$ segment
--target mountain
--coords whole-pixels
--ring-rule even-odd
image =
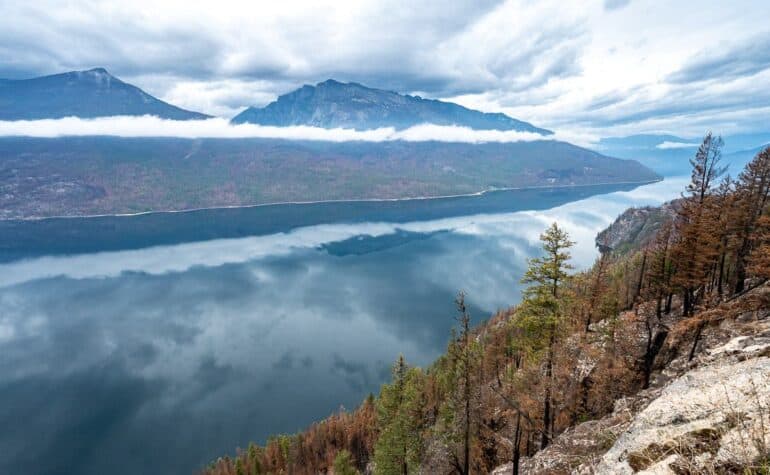
[[[723,154],[723,160],[731,165],[728,171],[733,177],[737,176],[738,172],[759,153],[766,148],[770,147],[770,143],[766,143],[758,147],[755,147],[743,150],[739,150]]]
[[[357,83],[343,83],[330,79],[314,86],[306,85],[292,92],[281,96],[275,101],[262,108],[250,107],[232,119],[232,123],[250,123],[273,126],[307,125],[328,128],[344,127],[362,130],[389,127],[401,129],[424,123],[443,125],[456,125],[485,130],[512,130],[550,135],[554,132],[512,118],[502,113],[486,113],[466,108],[457,104],[396,93],[391,91],[369,88]]]
[[[111,75],[103,67],[84,71],[76,71],[22,80],[0,79],[0,120],[29,120],[55,118],[71,116],[87,118],[122,115],[138,116],[143,115],[152,115],[167,119],[184,120],[209,118],[207,115],[182,109],[162,101],[146,93],[133,85],[126,83]]]
[[[623,137],[602,138],[595,148],[602,153],[623,158],[635,158],[657,172],[667,176],[687,175],[691,169],[689,160],[693,155],[700,141],[699,139],[688,139],[672,135],[664,135],[643,134]]]
[[[317,142],[269,139],[214,139],[75,137],[40,139],[25,137],[7,137],[0,140],[0,218],[22,218],[67,215],[107,214],[305,201],[383,199],[471,194],[492,189],[646,182],[658,179],[658,175],[634,161],[611,158],[564,142],[552,141],[471,144],[465,143],[389,141],[385,142]]]
[[[622,137],[602,138],[595,147],[599,152],[612,156],[638,160],[658,173],[668,176],[689,175],[691,170],[689,159],[693,157],[701,141],[700,137],[690,138],[684,138],[679,136],[662,134],[642,134]],[[750,159],[754,157],[770,140],[770,134],[758,134],[723,135],[724,143],[722,163],[729,166],[728,173],[735,176]]]

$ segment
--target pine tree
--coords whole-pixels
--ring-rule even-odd
[[[261,456],[260,450],[254,443],[250,443],[247,451],[250,468],[250,475],[258,475],[262,473],[261,462],[260,460]]]
[[[710,218],[708,226],[716,237],[717,248],[715,253],[716,259],[712,268],[712,277],[710,285],[717,297],[721,297],[723,290],[723,284],[725,276],[725,270],[731,237],[736,219],[734,182],[728,174],[722,181],[717,189],[709,212]]]
[[[757,220],[753,249],[749,257],[749,263],[747,270],[750,276],[762,279],[770,279],[770,216],[764,215]]]
[[[422,374],[418,368],[409,368],[401,355],[393,367],[393,380],[391,384],[383,386],[377,403],[378,421],[380,433],[375,445],[374,460],[376,473],[390,475],[415,473],[418,471],[421,451],[420,422],[420,410],[421,404],[420,393]]]
[[[655,299],[656,303],[656,315],[658,319],[662,318],[663,300],[670,291],[669,286],[669,281],[671,273],[671,264],[669,255],[671,236],[672,231],[670,222],[664,222],[658,231],[650,249],[651,256],[651,260],[647,277],[647,285],[645,297],[648,299]]]
[[[687,193],[695,199],[701,205],[705,200],[712,187],[714,181],[726,172],[727,168],[720,165],[722,155],[721,150],[724,144],[723,139],[719,136],[714,137],[710,130],[704,138],[696,153],[694,158],[690,159],[692,170],[691,182],[686,187]]]
[[[715,250],[718,246],[713,242],[714,236],[707,228],[707,201],[710,197],[714,183],[727,169],[720,165],[723,142],[721,137],[715,137],[709,132],[704,138],[694,158],[690,160],[692,167],[691,182],[686,186],[687,193],[681,203],[677,219],[677,229],[678,239],[674,251],[676,269],[673,281],[682,291],[683,299],[683,315],[691,315],[694,308],[696,290],[703,285],[707,278],[709,267],[715,258]]]
[[[465,293],[459,292],[455,301],[457,312],[457,329],[453,328],[451,341],[448,348],[444,380],[448,396],[440,411],[444,429],[442,436],[450,450],[450,463],[458,474],[466,475],[471,472],[473,463],[471,449],[477,443],[480,431],[481,375],[483,368],[481,361],[482,349],[479,342],[472,337],[469,312],[465,303]]]
[[[770,147],[763,150],[750,162],[739,176],[737,188],[737,194],[738,222],[736,258],[735,293],[743,292],[748,257],[752,249],[752,239],[758,220],[763,213],[768,202],[768,194],[770,194]]]
[[[339,451],[335,457],[333,466],[334,470],[334,475],[358,475],[359,473],[357,469],[354,466],[351,453],[344,449]]]
[[[541,257],[530,259],[528,268],[521,282],[529,285],[524,292],[524,298],[517,314],[517,322],[525,331],[529,340],[530,351],[545,351],[544,391],[542,418],[543,428],[541,436],[541,448],[545,448],[551,442],[554,418],[552,404],[554,347],[556,340],[563,302],[560,298],[560,288],[569,277],[568,270],[573,268],[568,262],[570,258],[569,248],[574,244],[566,232],[553,223],[540,237],[545,255]]]

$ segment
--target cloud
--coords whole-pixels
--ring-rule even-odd
[[[704,50],[684,64],[682,68],[671,75],[670,80],[676,83],[690,83],[718,79],[723,81],[729,79],[751,76],[770,68],[770,33],[765,33],[748,38],[742,42],[733,43],[726,47],[722,46],[712,47]]]
[[[687,143],[679,142],[665,141],[655,146],[658,149],[673,149],[688,148],[697,147],[700,145],[697,143]]]
[[[0,121],[0,136],[58,137],[63,136],[86,136],[103,135],[129,137],[233,138],[267,138],[340,142],[345,141],[366,141],[377,142],[399,140],[415,142],[426,141],[465,142],[469,143],[534,141],[554,138],[530,132],[483,130],[474,130],[466,127],[425,124],[414,126],[404,130],[398,130],[389,127],[362,131],[340,128],[330,129],[308,126],[275,127],[252,124],[230,124],[226,119],[216,118],[203,120],[183,121],[166,120],[153,116],[117,116],[104,118],[84,119],[74,117],[25,121]]]
[[[557,1],[543,2],[536,7],[522,1],[487,0],[446,2],[433,0],[416,4],[402,0],[356,2],[355,6],[334,2],[286,1],[268,5],[226,0],[213,9],[210,5],[142,0],[122,4],[94,1],[81,5],[74,14],[51,0],[29,5],[16,0],[7,4],[0,26],[0,76],[25,77],[100,66],[164,99],[175,99],[180,105],[215,114],[253,105],[307,83],[315,83],[330,77],[405,92],[414,92],[437,97],[511,86],[521,89],[542,84],[553,77],[566,77],[579,71],[579,51],[588,39],[574,18],[581,9],[564,7]],[[558,15],[569,10],[572,15]]]
[[[613,10],[620,9],[626,6],[630,3],[630,0],[604,0],[604,8],[607,10]]]
[[[78,8],[65,8],[56,0],[29,2],[11,0],[4,3],[4,14],[0,19],[0,77],[25,77],[100,66],[154,95],[188,109],[229,117],[250,105],[262,105],[298,87],[331,78],[440,99],[456,99],[464,105],[507,114],[540,126],[579,135],[610,136],[633,133],[669,133],[688,136],[706,129],[753,132],[767,129],[769,101],[767,90],[770,37],[758,18],[770,16],[770,3],[762,0],[735,0],[727,10],[720,0],[703,0],[695,9],[687,2],[657,2],[618,0],[589,0],[584,2],[501,0],[443,2],[438,0],[416,3],[403,0],[363,1],[351,5],[327,0],[317,2],[294,0],[261,5],[243,0],[224,0],[218,4],[141,0],[120,3],[95,0],[79,2]]]

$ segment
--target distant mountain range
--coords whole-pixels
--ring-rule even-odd
[[[160,100],[132,85],[124,82],[113,76],[101,67],[85,71],[78,71],[20,80],[0,79],[0,120],[30,120],[67,117],[72,116],[84,118],[124,115],[132,116],[152,115],[167,119],[179,120],[202,119],[211,117],[201,113],[185,110]]]
[[[231,120],[233,124],[248,123],[275,126],[305,125],[326,128],[344,127],[361,130],[388,127],[402,129],[425,123],[440,125],[455,125],[484,130],[512,130],[549,135],[554,133],[500,113],[486,113],[466,108],[457,104],[396,93],[391,91],[369,88],[357,83],[343,83],[330,79],[314,86],[306,85],[279,98],[263,108],[249,107]],[[101,68],[95,68],[21,80],[0,79],[0,120],[22,120],[53,119],[71,116],[89,118],[124,115],[133,116],[149,115],[176,120],[207,119],[208,115],[183,109],[156,98],[137,87],[122,81]]]
[[[352,128],[360,130],[390,127],[402,129],[424,123],[443,125],[455,125],[484,130],[512,130],[549,135],[553,132],[513,118],[501,113],[486,113],[470,109],[453,103],[400,94],[395,92],[371,88],[355,83],[343,83],[330,79],[314,86],[306,85],[292,92],[281,96],[275,101],[262,108],[250,107],[232,119],[232,123],[250,123],[273,126],[306,125],[327,128]]]
[[[620,158],[635,159],[659,173],[670,176],[679,175],[689,175],[692,168],[688,160],[694,156],[701,138],[684,138],[679,136],[663,134],[641,134],[622,137],[602,138],[594,148],[604,154]],[[770,143],[770,133],[758,133],[756,134],[738,134],[724,136],[723,163],[729,166],[728,172],[734,176],[762,149]]]

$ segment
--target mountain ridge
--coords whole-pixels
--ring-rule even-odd
[[[104,68],[99,67],[87,70],[73,71],[25,79],[0,79],[0,120],[27,120],[54,119],[73,116],[83,118],[90,118],[125,115],[131,116],[152,115],[166,119],[183,120],[206,119],[209,115],[183,109],[163,101],[147,93],[134,85],[124,82],[111,74]]]
[[[551,136],[553,132],[513,118],[501,113],[487,113],[467,108],[454,103],[408,95],[382,89],[371,88],[355,82],[344,83],[333,79],[328,79],[313,86],[307,84],[286,94],[262,108],[250,107],[234,117],[231,122],[235,124],[248,123],[275,126],[308,125],[329,128],[343,127],[364,130],[390,126],[401,129],[425,123],[440,125],[456,125],[485,130],[513,130]]]

